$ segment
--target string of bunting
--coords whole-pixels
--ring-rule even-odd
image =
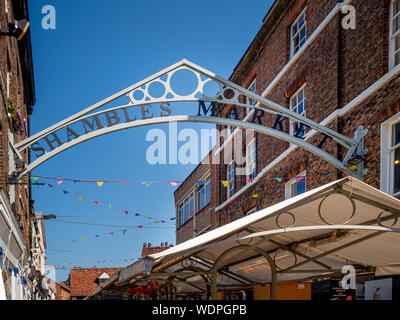
[[[153,184],[169,184],[175,187],[184,182],[191,182],[196,183],[201,186],[204,185],[204,181],[192,180],[177,180],[155,181],[128,181],[100,180],[102,179],[96,180],[79,179],[61,178],[52,177],[36,176],[30,176],[31,181],[36,181],[40,179],[56,180],[57,184],[59,185],[67,181],[75,183],[95,183],[98,187],[102,187],[105,183],[122,184],[141,184],[147,187],[151,186]],[[315,176],[319,175],[326,176],[332,175],[332,173],[321,173],[317,174],[302,176],[302,178],[307,177]],[[275,177],[271,178],[265,178],[263,179],[275,180],[279,182],[282,182],[284,178],[280,177]],[[249,179],[236,179],[236,181],[242,181],[251,183],[256,179]],[[227,180],[220,180],[222,184],[226,187],[228,187],[229,181]]]
[[[140,259],[140,257],[135,258],[122,259],[114,260],[107,259],[101,260],[99,260],[95,262],[84,262],[76,263],[66,262],[62,264],[56,264],[58,265],[52,264],[46,264],[46,267],[52,267],[56,270],[65,270],[84,269],[82,270],[78,270],[78,272],[83,271],[83,272],[89,269],[97,267],[98,264],[103,263],[128,262],[135,261]],[[68,266],[72,266],[73,267],[68,267]],[[91,267],[86,267],[86,266],[90,266]]]
[[[128,215],[130,214],[135,216],[136,217],[143,217],[149,220],[154,220],[154,223],[172,223],[167,221],[167,220],[171,221],[175,221],[175,217],[163,219],[158,218],[145,215],[141,214],[137,212],[133,212],[125,209],[120,208],[111,204],[105,204],[101,202],[82,196],[66,190],[58,188],[58,186],[46,183],[45,183],[49,188],[56,189],[62,191],[64,195],[68,196],[69,195],[73,196],[79,200],[81,200],[79,201],[85,200],[94,204],[97,206],[101,206],[106,207],[111,210],[116,210]],[[39,180],[34,180],[36,181],[40,181],[44,183],[43,181]],[[31,177],[31,181],[32,179],[37,177]]]
[[[95,239],[101,238],[103,236],[113,236],[118,233],[122,233],[124,237],[128,231],[132,229],[143,229],[147,226],[151,224],[151,225],[154,223],[148,223],[141,225],[132,227],[128,227],[110,232],[104,233],[99,233],[89,236],[83,236],[78,239],[70,240],[68,240],[64,242],[51,243],[47,244],[47,247],[52,247],[59,244],[67,242],[70,243],[76,243],[79,241],[90,239],[90,238]],[[32,249],[31,248],[32,254],[36,252]]]

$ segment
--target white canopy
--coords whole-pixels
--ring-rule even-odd
[[[117,285],[146,279],[158,281],[172,277],[176,284],[177,291],[183,292],[204,291],[209,283],[214,294],[217,288],[234,287],[250,287],[257,283],[272,282],[273,287],[280,281],[308,280],[330,277],[341,274],[341,268],[345,265],[353,265],[359,274],[365,272],[376,272],[380,274],[400,274],[400,259],[398,219],[400,212],[400,201],[354,178],[348,177],[341,180],[325,185],[257,212],[159,253],[151,255],[146,259],[153,261],[150,273],[137,272],[137,262],[120,272],[120,277],[114,281]]]

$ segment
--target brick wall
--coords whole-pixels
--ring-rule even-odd
[[[388,72],[388,42],[389,0],[373,0],[369,1],[355,0],[350,3],[356,8],[356,30],[345,30],[341,28],[342,14],[337,13],[317,37],[267,94],[266,98],[289,108],[290,97],[306,82],[307,100],[306,117],[319,123],[337,109],[342,108]],[[305,170],[307,174],[307,191],[344,177],[340,171],[320,158],[300,148],[297,148],[276,165],[256,183],[216,213],[212,210],[210,217],[213,228],[226,224],[244,216],[249,210],[255,207],[259,210],[281,201],[285,200],[285,183]],[[246,88],[255,76],[257,80],[257,93],[261,95],[290,59],[289,42],[289,28],[303,9],[307,6],[307,36],[311,34],[331,11],[339,1],[299,1],[294,1],[282,11],[277,23],[269,32],[261,28],[260,33],[268,35],[265,39],[254,44],[253,51],[258,51],[251,63],[243,62],[237,66],[231,78],[238,84]],[[400,111],[400,78],[397,76],[342,117],[333,120],[328,127],[351,138],[361,124],[370,131],[365,139],[365,148],[369,149],[364,166],[370,170],[363,180],[376,188],[380,188],[380,147],[381,123]],[[289,148],[289,143],[257,133],[257,169],[258,173]],[[215,206],[226,203],[226,190],[219,181],[226,179],[226,165],[211,166],[212,181],[216,181],[212,187],[216,190]],[[345,149],[328,139],[322,149],[339,159],[344,159]],[[263,116],[263,125],[272,127],[275,121],[275,116]],[[324,136],[316,134],[308,141],[317,146]],[[237,177],[236,190],[243,188],[247,184],[241,180],[246,177]],[[226,106],[217,114],[224,117],[231,106]],[[289,120],[283,123],[285,132],[289,133]],[[180,240],[186,237],[182,235],[191,230],[189,225],[187,230],[181,230]],[[272,177],[282,177],[284,182],[270,181]],[[239,109],[239,117],[243,118],[246,114]],[[330,173],[333,175],[323,176],[319,173]],[[252,198],[253,194],[259,194],[259,198]],[[181,193],[186,190],[184,184]]]
[[[8,137],[7,132],[10,130],[14,135],[14,144],[29,137],[29,122],[28,107],[26,103],[21,62],[19,51],[18,42],[15,37],[5,36],[0,36],[0,70],[1,74],[0,79],[0,186],[9,196],[10,188],[8,184],[9,164],[9,156]],[[15,187],[15,201],[12,205],[13,211],[18,222],[22,223],[21,231],[29,248],[30,248],[29,231],[30,189],[27,185],[19,185]],[[11,98],[14,106],[22,121],[24,129],[22,134],[19,134],[14,131],[8,109],[8,98]],[[0,1],[0,24],[5,26],[9,23],[14,20],[13,8],[10,0],[8,0],[8,13],[6,13],[5,6],[5,1]],[[21,153],[25,163],[29,163],[28,150]],[[27,177],[18,182],[27,183],[29,178]],[[9,83],[7,80],[7,74],[9,74]]]

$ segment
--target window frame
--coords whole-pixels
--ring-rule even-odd
[[[290,101],[290,111],[292,111],[302,116],[306,117],[307,105],[307,92],[306,87],[307,83],[305,83],[291,96]],[[293,100],[296,99],[301,91],[303,91],[303,97],[302,101],[304,102],[304,108],[302,113],[298,113],[297,110],[299,104],[297,100],[297,106],[293,106]],[[293,137],[296,131],[295,126],[298,122],[291,120],[290,121],[289,132]],[[305,133],[304,137],[307,134]]]
[[[400,53],[400,47],[397,51],[396,48],[396,38],[400,37],[400,26],[399,29],[394,33],[393,34],[394,30],[393,25],[395,20],[399,15],[400,17],[400,1],[398,0],[391,0],[390,5],[390,18],[389,16],[390,25],[389,30],[390,28],[389,35],[389,44],[390,50],[389,48],[390,53],[389,64],[389,70],[393,69],[395,67],[400,64],[400,61],[396,66],[395,61],[395,57],[397,53]],[[394,5],[397,1],[399,5],[399,10],[395,15],[394,12]]]
[[[192,212],[190,212],[190,198],[193,197],[193,214],[196,212],[196,205],[195,192],[193,189],[185,195],[181,201],[177,204],[177,208],[178,228],[180,227],[189,221],[193,216],[191,217],[190,215]],[[186,202],[189,207],[188,209],[187,220],[185,220],[185,208]],[[183,208],[183,216],[181,211]]]
[[[400,143],[394,146],[393,136],[394,138],[394,129],[397,124],[400,124],[400,113],[398,113],[392,117],[381,124],[381,159],[380,164],[381,168],[381,191],[382,191],[396,198],[400,198],[400,191],[394,193],[394,168],[395,164],[394,159],[396,150],[400,148]]]
[[[235,161],[233,160],[232,162],[227,165],[227,179],[228,183],[227,190],[227,199],[230,199],[235,193],[235,180],[236,176],[235,171],[236,167],[235,166]],[[233,173],[232,180],[231,177],[231,173]]]
[[[304,171],[302,172],[292,179],[285,184],[285,198],[286,200],[297,196],[306,192],[307,192],[307,182],[306,171]],[[301,177],[304,177],[305,180],[304,185],[305,185],[304,192],[299,194],[294,194],[293,189],[293,187],[301,182],[303,180],[297,181],[297,179]]]
[[[249,181],[248,180],[255,179],[257,175],[257,143],[256,138],[254,138],[247,144],[246,149],[246,163],[247,175],[246,173],[247,178],[247,183],[249,183]],[[251,161],[252,147],[254,144],[254,159],[252,160]],[[249,170],[251,170],[250,165],[254,163],[254,167],[252,172]]]
[[[211,203],[211,176],[208,174],[206,177],[200,180],[203,184],[203,185],[198,187],[196,191],[196,205],[197,207],[195,211],[198,212],[205,208],[206,207]],[[205,202],[203,206],[201,206],[200,201],[200,194],[202,190],[205,190]],[[209,189],[209,197],[207,200],[207,186]]]
[[[294,23],[293,22],[290,28],[290,58],[293,58],[301,49],[305,44],[307,41],[307,8],[304,8],[300,14],[299,14]],[[305,20],[303,25],[294,35],[293,32],[293,27],[297,26],[298,23],[302,18],[304,14],[304,20]],[[297,50],[296,52],[295,50],[294,39],[298,36],[299,36],[299,46]],[[300,34],[303,29],[305,29],[304,41],[302,45],[301,43],[302,43],[300,36]]]

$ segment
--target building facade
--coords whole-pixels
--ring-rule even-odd
[[[70,300],[81,300],[83,299],[99,287],[102,283],[108,279],[115,273],[121,270],[123,268],[94,268],[82,269],[79,268],[70,270]]]
[[[235,68],[229,80],[251,91],[348,137],[352,138],[359,125],[369,130],[365,138],[365,148],[369,150],[363,160],[367,173],[364,177],[364,182],[395,197],[400,198],[400,22],[400,2],[395,0],[347,1],[329,0],[325,1],[309,0],[276,0],[263,20],[262,26]],[[230,158],[231,162],[220,164],[200,164],[175,192],[177,218],[176,241],[180,243],[257,211],[343,177],[343,173],[320,158],[298,147],[271,137],[239,129],[217,126],[218,130],[227,130],[229,137],[221,140],[219,146],[213,149],[211,153],[220,152],[222,158]],[[345,153],[341,145],[286,118],[276,123],[276,116],[265,116],[261,118],[263,126],[277,127],[284,132],[306,140],[316,145],[322,144],[322,149],[343,160]],[[229,144],[234,144],[236,136],[241,134],[242,138],[239,142],[244,161],[237,161]],[[239,120],[250,121],[256,112],[246,108],[236,107]],[[232,117],[235,106],[225,105],[218,109],[217,117]],[[254,101],[248,100],[243,103],[257,106]],[[201,193],[205,186],[205,196]]]
[[[56,283],[56,300],[70,300],[70,288],[63,282],[58,282],[60,283]]]
[[[32,108],[35,103],[35,91],[30,36],[27,22],[29,18],[28,5],[26,0],[6,0],[0,2],[0,105],[0,209],[0,237],[2,278],[5,294],[1,293],[2,298],[13,299],[33,299],[34,290],[32,283],[34,276],[32,272],[32,255],[31,218],[34,218],[33,204],[29,182],[29,176],[22,179],[19,184],[12,185],[8,183],[10,174],[17,168],[22,169],[25,164],[29,163],[30,157],[28,150],[18,155],[10,147],[10,140],[15,143],[28,137],[30,125],[29,118],[33,110]],[[16,27],[20,21],[22,28]]]

